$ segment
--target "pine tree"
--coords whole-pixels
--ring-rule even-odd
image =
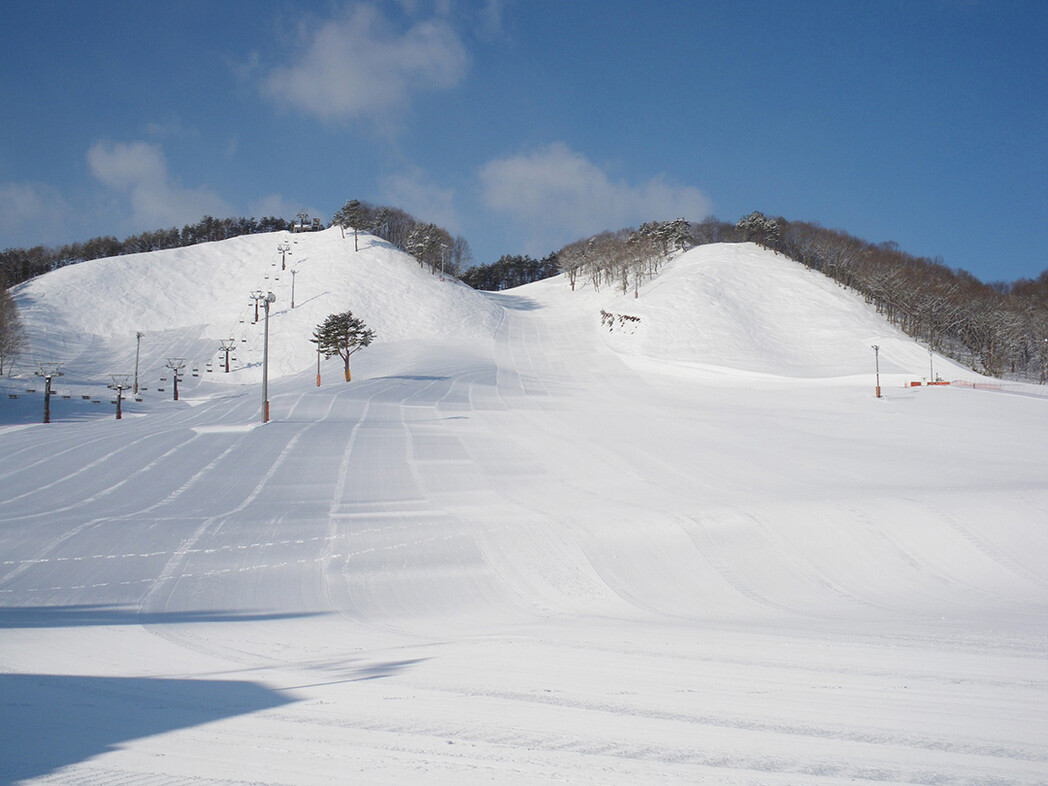
[[[345,367],[345,379],[348,383],[351,379],[349,360],[350,356],[361,349],[370,345],[375,337],[374,331],[366,327],[362,320],[353,316],[351,310],[345,312],[331,315],[315,330],[311,341],[317,345],[320,352],[327,358],[337,355],[343,359]]]

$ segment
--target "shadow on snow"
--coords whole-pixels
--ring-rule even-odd
[[[0,786],[39,776],[113,750],[128,741],[285,705],[297,700],[258,684],[244,681],[107,677],[21,674],[0,674],[0,739],[4,739],[0,756]]]
[[[0,629],[37,628],[55,628],[88,626],[149,625],[212,622],[248,622],[285,619],[315,615],[309,613],[277,613],[228,611],[224,610],[165,612],[143,612],[123,606],[93,604],[88,605],[5,607],[0,607]]]

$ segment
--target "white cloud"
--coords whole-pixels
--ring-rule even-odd
[[[33,246],[52,243],[65,237],[69,231],[66,224],[72,211],[68,203],[56,188],[42,183],[10,183],[0,183],[0,248]]]
[[[124,144],[105,141],[96,144],[87,152],[87,160],[92,173],[99,181],[125,194],[129,200],[130,212],[128,225],[138,229],[151,229],[194,222],[206,214],[220,217],[232,215],[231,207],[215,193],[205,188],[186,188],[171,180],[163,153],[160,146],[139,141]]]
[[[327,223],[326,214],[315,208],[305,206],[301,203],[289,201],[279,193],[273,193],[251,204],[250,209],[251,215],[257,218],[268,217],[276,217],[294,220],[299,212],[306,212],[310,218],[320,218],[323,223]]]
[[[459,231],[460,223],[455,206],[455,193],[453,189],[444,189],[431,182],[426,174],[420,169],[416,167],[401,172],[384,176],[380,182],[380,198],[384,203],[395,205],[413,215],[421,221],[435,223],[454,233]]]
[[[503,36],[504,26],[504,16],[509,0],[486,0],[478,15],[480,23],[479,33],[485,40],[491,40]]]
[[[710,213],[711,201],[695,187],[672,185],[661,175],[639,185],[611,180],[605,172],[582,155],[558,142],[531,153],[490,161],[480,171],[483,201],[486,206],[515,220],[529,236],[529,241],[548,249],[608,229],[615,230],[649,220],[668,219],[682,216],[692,220],[700,220]]]
[[[305,42],[305,52],[295,64],[273,68],[263,82],[262,90],[271,97],[324,119],[344,119],[365,118],[385,122],[405,108],[413,93],[451,88],[463,78],[468,66],[468,55],[459,37],[449,24],[439,19],[418,22],[403,32],[394,29],[377,8],[360,3],[339,17],[321,25]]]

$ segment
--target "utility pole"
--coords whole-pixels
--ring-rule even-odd
[[[229,373],[230,369],[230,365],[229,364],[230,360],[229,356],[235,344],[235,338],[230,338],[221,341],[221,347],[220,351],[224,352],[225,356],[225,373]]]
[[[295,277],[297,272],[296,268],[291,270],[292,280],[291,305],[291,309],[295,308],[294,296],[295,290]]]
[[[181,370],[185,365],[185,358],[169,358],[165,366],[173,371],[173,400],[179,400],[178,385]]]
[[[40,370],[34,373],[45,379],[45,392],[43,418],[43,423],[50,423],[50,398],[52,391],[52,379],[56,376],[62,376],[63,374],[60,370],[61,363],[40,363]]]
[[[259,303],[262,302],[265,297],[264,293],[260,290],[253,290],[250,296],[254,301],[255,305],[255,310],[254,323],[259,322]]]
[[[136,331],[136,355],[134,379],[133,393],[137,395],[139,388],[138,380],[140,349],[141,339],[144,334],[140,331]]]
[[[276,295],[270,291],[268,292],[263,300],[264,304],[265,317],[264,340],[263,367],[263,391],[262,423],[267,423],[269,419],[268,378],[268,346],[270,305],[276,301]]]
[[[285,239],[279,245],[278,243],[277,251],[281,253],[282,257],[282,262],[281,269],[286,270],[286,255],[291,254],[291,247],[289,242]]]
[[[871,345],[875,352],[876,383],[875,394],[877,398],[881,398],[881,388],[879,380],[879,345]]]
[[[128,383],[130,375],[126,374],[122,375],[118,374],[111,375],[114,382],[107,387],[117,391],[116,410],[116,420],[122,419],[122,397],[123,391],[131,387]]]

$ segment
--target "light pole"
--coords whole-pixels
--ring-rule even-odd
[[[276,297],[274,293],[269,291],[263,299],[265,316],[264,339],[263,366],[263,402],[261,419],[263,423],[267,423],[269,419],[268,378],[268,345],[270,304],[276,301]]]
[[[40,370],[34,373],[45,379],[45,393],[43,417],[43,423],[50,423],[50,398],[52,391],[52,379],[56,376],[62,376],[63,374],[60,370],[61,363],[41,363]]]
[[[281,253],[282,257],[282,270],[286,270],[286,255],[292,253],[290,243],[285,238],[277,247],[277,251]]]
[[[173,380],[173,400],[179,400],[178,389],[178,383],[181,369],[185,366],[185,358],[169,358],[166,364],[166,367],[172,370]]]
[[[141,338],[144,334],[140,331],[136,331],[136,355],[134,379],[133,393],[137,395],[139,389],[138,380],[140,349]]]
[[[123,391],[129,389],[128,380],[130,375],[124,374],[112,374],[113,383],[107,387],[117,391],[116,412],[116,420],[122,419],[122,395]]]
[[[879,380],[879,345],[871,345],[875,352],[876,383],[875,394],[877,398],[881,398],[881,388]]]

